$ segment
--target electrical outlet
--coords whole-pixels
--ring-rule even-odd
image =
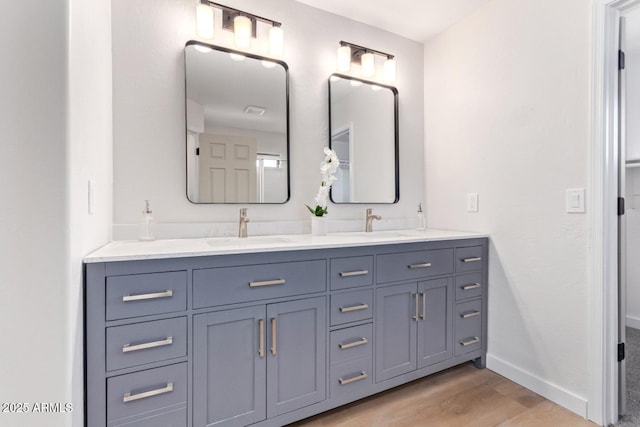
[[[468,193],[467,196],[467,212],[475,213],[479,211],[479,204],[478,193]]]

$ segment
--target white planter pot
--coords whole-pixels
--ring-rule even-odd
[[[320,217],[316,216],[312,216],[311,223],[311,235],[322,236],[327,235],[328,229],[328,222],[325,216]]]

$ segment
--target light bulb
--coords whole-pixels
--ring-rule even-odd
[[[198,36],[203,38],[210,39],[214,38],[214,13],[213,9],[209,6],[204,4],[198,4],[196,12],[196,32]]]
[[[235,45],[240,48],[246,48],[250,47],[252,34],[252,23],[251,19],[245,16],[239,15],[234,18],[234,31]]]
[[[284,36],[282,28],[276,26],[272,26],[269,30],[269,52],[272,57],[277,57],[279,58],[283,56],[283,48]]]
[[[389,58],[384,63],[384,76],[383,78],[386,83],[394,83],[396,79],[396,63],[395,59]]]
[[[337,68],[339,72],[348,72],[350,68],[351,62],[351,50],[349,46],[340,46],[337,51]]]
[[[375,73],[375,61],[373,53],[364,53],[361,57],[361,71],[363,77],[372,77]]]

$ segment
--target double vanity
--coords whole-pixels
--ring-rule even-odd
[[[86,413],[88,426],[282,426],[470,360],[480,367],[485,365],[487,330],[487,239],[485,235],[433,230],[423,231],[402,230],[367,233],[338,233],[325,236],[300,235],[171,240],[148,242],[113,242],[85,259],[86,335]]]

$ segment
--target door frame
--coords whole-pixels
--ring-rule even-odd
[[[619,166],[618,161],[618,57],[619,17],[627,10],[640,4],[640,0],[592,0],[591,55],[591,75],[590,184],[592,195],[589,205],[589,224],[590,228],[588,266],[588,417],[602,426],[617,422],[619,412],[617,347],[619,314],[618,305],[618,222],[617,207]]]

